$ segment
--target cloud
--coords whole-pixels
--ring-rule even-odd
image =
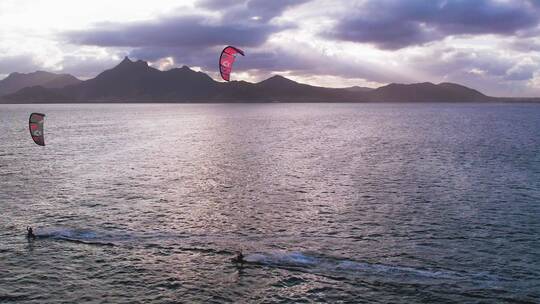
[[[245,1],[231,0],[203,0],[198,3],[200,7],[214,10],[218,10],[222,12],[225,20],[236,22],[239,20],[256,20],[260,22],[268,22],[274,18],[280,16],[283,12],[289,8],[303,4],[311,0],[274,0],[270,1],[266,0],[249,0]]]
[[[521,38],[522,39],[517,39],[513,41],[506,46],[510,49],[512,49],[521,52],[540,52],[540,40],[532,38],[527,39]]]
[[[66,32],[61,35],[70,43],[81,45],[89,45],[105,47],[165,47],[204,48],[231,44],[243,47],[252,47],[261,45],[274,33],[291,28],[291,24],[277,24],[270,21],[274,18],[281,15],[287,8],[307,2],[307,0],[285,0],[263,1],[258,0],[244,1],[227,1],[205,0],[199,2],[200,7],[209,11],[219,10],[219,17],[204,14],[199,12],[188,15],[164,16],[153,20],[119,23],[109,22],[96,24],[93,28]]]
[[[519,96],[527,95],[535,90],[530,86],[530,82],[535,78],[535,73],[540,67],[539,63],[540,55],[523,54],[517,53],[510,55],[505,50],[489,49],[480,50],[471,48],[442,47],[429,50],[419,55],[408,58],[408,64],[425,73],[433,80],[455,82],[465,84],[489,94],[497,96],[506,96],[510,95]]]
[[[507,70],[504,78],[505,80],[514,81],[528,81],[533,79],[535,71],[539,68],[538,64],[532,64],[528,63],[530,64],[518,64]]]
[[[36,64],[34,60],[32,55],[28,54],[23,54],[19,55],[13,56],[0,57],[0,75],[5,75],[9,74],[13,72],[18,72],[22,73],[33,72],[40,68],[40,65]]]
[[[462,48],[446,47],[439,48],[426,52],[421,55],[410,58],[410,64],[427,72],[433,75],[446,76],[456,72],[467,72],[473,70],[485,75],[498,76],[504,76],[509,69],[514,65],[511,59],[502,59],[496,51],[480,51],[468,48]]]
[[[421,45],[429,42],[441,40],[449,36],[460,35],[494,34],[503,35],[514,35],[520,31],[536,27],[540,20],[537,4],[527,0],[502,1],[498,0],[478,0],[474,1],[458,0],[434,0],[430,1],[418,0],[366,0],[350,11],[350,15],[343,16],[342,20],[338,21],[333,29],[323,33],[325,38],[364,43],[370,43],[382,49],[394,50],[415,45]]]
[[[208,47],[218,45],[234,44],[241,46],[256,46],[265,42],[269,35],[284,28],[268,24],[250,23],[223,23],[219,20],[215,20],[209,17],[201,15],[167,17],[159,20],[143,21],[128,23],[102,23],[91,29],[66,32],[62,35],[72,44],[89,45],[107,47],[142,47],[146,46],[159,47]]]
[[[119,56],[115,56],[111,57],[107,56],[106,57],[90,56],[78,56],[70,55],[64,56],[58,64],[59,68],[55,70],[55,72],[68,73],[77,76],[78,78],[85,79],[91,78],[102,72],[107,69],[109,69],[118,64],[121,57],[120,53]]]

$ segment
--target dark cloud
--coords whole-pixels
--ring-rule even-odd
[[[461,0],[369,0],[350,10],[351,15],[345,17],[337,23],[334,29],[324,34],[327,38],[356,42],[371,43],[383,49],[398,49],[409,46],[418,45],[437,40],[453,35],[480,34],[491,34],[512,35],[524,30],[534,28],[539,24],[540,20],[537,4],[530,0],[499,1],[493,0],[477,0],[473,1]]]
[[[70,43],[82,45],[93,45],[107,47],[169,47],[200,48],[231,44],[243,47],[250,47],[262,45],[271,34],[290,28],[292,25],[277,25],[270,22],[273,18],[281,15],[287,8],[307,2],[307,0],[286,0],[264,1],[257,0],[245,1],[224,1],[206,0],[199,3],[200,7],[212,10],[219,10],[220,18],[206,16],[202,14],[173,16],[162,17],[155,20],[126,23],[101,23],[90,29],[66,32],[62,34]]]
[[[268,24],[253,23],[224,23],[201,16],[189,16],[167,17],[156,21],[151,21],[127,23],[102,23],[92,29],[63,33],[68,41],[75,44],[104,46],[109,47],[142,47],[146,46],[161,47],[176,47],[180,46],[191,47],[206,47],[218,45],[233,44],[241,46],[256,46],[265,42],[269,35],[284,28]]]

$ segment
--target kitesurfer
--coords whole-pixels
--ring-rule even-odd
[[[27,238],[30,239],[35,239],[36,237],[34,233],[33,234],[33,230],[32,227],[27,227]]]
[[[238,264],[243,264],[245,263],[244,256],[242,252],[243,251],[238,251],[236,257],[235,256],[232,260],[233,263]]]

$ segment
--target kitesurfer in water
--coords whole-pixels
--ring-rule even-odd
[[[34,233],[33,234],[33,230],[32,227],[27,227],[27,238],[30,239],[35,239],[36,237]]]
[[[232,262],[236,264],[240,264],[243,265],[245,263],[244,256],[242,252],[243,251],[238,251],[236,257],[235,256],[232,260]]]

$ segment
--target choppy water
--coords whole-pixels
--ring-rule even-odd
[[[538,303],[540,296],[540,105],[362,104],[169,105],[91,105],[0,105],[0,302],[14,303],[324,302],[385,303],[447,302],[452,303]],[[34,111],[46,113],[46,147],[35,146],[28,135],[27,116]],[[229,262],[235,250],[243,249],[248,263],[239,268]],[[24,237],[26,225],[33,225],[39,238],[29,243]]]

